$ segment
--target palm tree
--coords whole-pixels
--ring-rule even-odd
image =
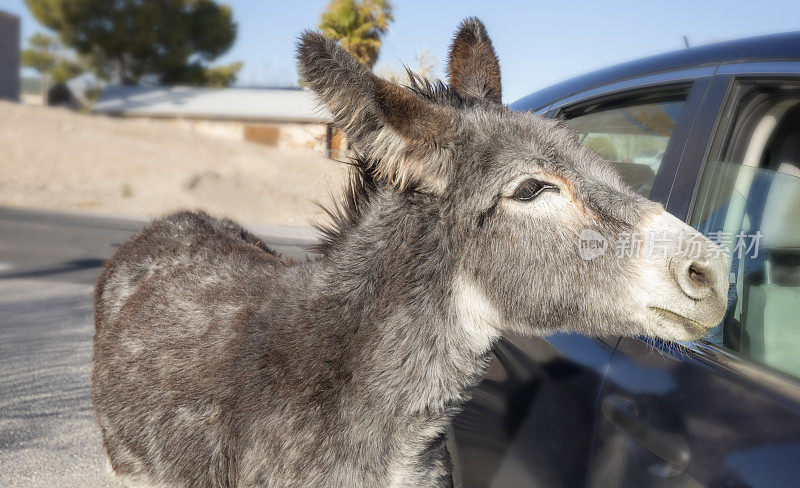
[[[321,16],[319,27],[324,34],[341,42],[343,48],[355,56],[363,64],[371,69],[377,61],[381,45],[381,38],[386,32],[393,19],[391,12],[392,8],[389,0],[332,0]]]

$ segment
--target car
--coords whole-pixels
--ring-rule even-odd
[[[576,335],[558,335],[535,339],[507,336],[494,347],[487,375],[462,413],[456,417],[445,438],[456,488],[521,487],[800,487],[800,106],[800,31],[693,47],[608,68],[537,91],[511,104],[510,108],[562,119],[574,128],[582,142],[609,159],[629,185],[715,240],[730,256],[729,307],[724,321],[703,340],[679,344],[644,338],[587,338]]]

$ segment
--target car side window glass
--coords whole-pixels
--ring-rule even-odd
[[[598,104],[566,112],[567,123],[578,132],[581,142],[610,161],[626,183],[643,196],[649,197],[654,182],[677,121],[684,107],[685,92],[668,96],[641,98],[623,102]]]
[[[721,246],[730,259],[730,278],[728,311],[722,323],[706,339],[736,351],[754,360],[800,378],[800,89],[758,89],[742,99],[721,160],[706,162],[691,217],[691,224]]]

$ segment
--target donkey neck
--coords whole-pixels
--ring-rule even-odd
[[[366,213],[362,221],[343,238],[338,246],[321,259],[323,287],[319,290],[340,307],[337,319],[345,321],[351,335],[351,356],[353,360],[353,381],[377,394],[394,413],[440,412],[465,400],[469,390],[478,383],[485,369],[489,349],[499,335],[496,328],[498,317],[476,286],[459,271],[459,263],[452,258],[453,247],[437,215],[430,212],[394,212],[378,209]]]

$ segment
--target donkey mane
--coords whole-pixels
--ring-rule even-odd
[[[488,102],[471,97],[463,97],[453,89],[450,85],[446,84],[440,80],[431,81],[420,76],[406,67],[406,71],[409,79],[409,83],[403,86],[418,95],[434,102],[451,106],[455,108],[460,108],[480,103],[485,105],[490,106]]]
[[[371,159],[357,152],[353,157],[346,161],[338,161],[341,163],[350,166],[347,183],[340,199],[335,199],[329,207],[317,202],[316,203],[326,214],[331,222],[313,222],[313,226],[320,234],[319,241],[309,249],[324,256],[339,245],[349,231],[356,228],[367,206],[378,190],[375,173],[373,169],[375,166]]]

